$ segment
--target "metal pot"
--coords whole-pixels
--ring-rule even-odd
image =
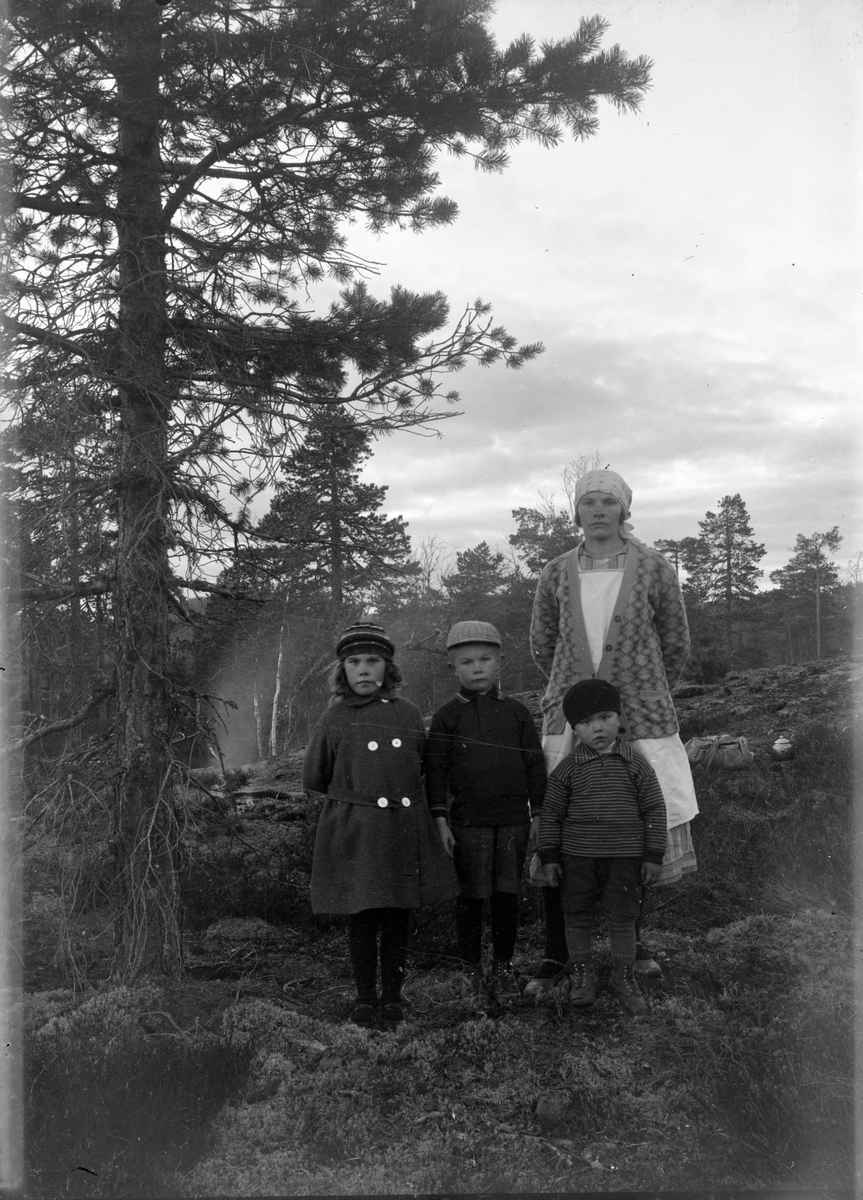
[[[795,748],[793,744],[792,738],[784,733],[780,733],[770,747],[770,754],[773,759],[777,761],[789,761],[795,757]]]

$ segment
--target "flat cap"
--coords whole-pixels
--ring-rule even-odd
[[[491,623],[480,621],[462,621],[456,623],[450,628],[447,638],[446,646],[447,650],[459,645],[469,643],[484,643],[491,644],[501,647],[502,643],[501,637],[497,629]]]

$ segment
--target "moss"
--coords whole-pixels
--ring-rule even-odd
[[[66,1195],[112,1196],[160,1194],[166,1176],[189,1165],[206,1149],[208,1121],[229,1095],[241,1086],[250,1057],[245,1049],[210,1032],[182,1032],[164,1011],[165,989],[149,986],[109,989],[77,1002],[66,993],[29,1003],[27,1019],[33,1033],[27,1041],[25,1059],[27,1149],[30,1166],[29,1196]],[[80,1172],[70,1171],[69,1163],[81,1164]]]

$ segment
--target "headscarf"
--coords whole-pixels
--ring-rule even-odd
[[[622,506],[621,534],[625,535],[631,533],[632,527],[626,520],[630,514],[632,492],[622,476],[611,470],[604,469],[589,471],[577,481],[575,492],[575,507],[576,519],[579,501],[589,492],[599,492],[612,495]],[[633,536],[628,540],[637,541]]]

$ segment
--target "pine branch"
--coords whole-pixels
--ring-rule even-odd
[[[109,576],[104,576],[97,580],[55,585],[43,584],[37,587],[26,587],[13,590],[10,595],[13,601],[24,602],[61,601],[78,597],[102,595],[111,592],[115,583]]]
[[[51,200],[26,193],[19,193],[14,198],[15,208],[26,208],[56,216],[73,215],[112,219],[116,216],[114,210],[106,206],[99,206],[78,202]]]
[[[28,748],[44,738],[54,733],[66,731],[79,725],[83,722],[92,710],[116,694],[116,686],[112,685],[94,694],[85,706],[70,717],[54,722],[27,736],[11,746],[9,751],[16,752]]]
[[[271,602],[272,596],[262,597],[229,588],[200,579],[188,580],[174,576],[172,582],[180,588],[205,593],[212,594],[236,601],[245,601],[258,604],[266,604]]]

